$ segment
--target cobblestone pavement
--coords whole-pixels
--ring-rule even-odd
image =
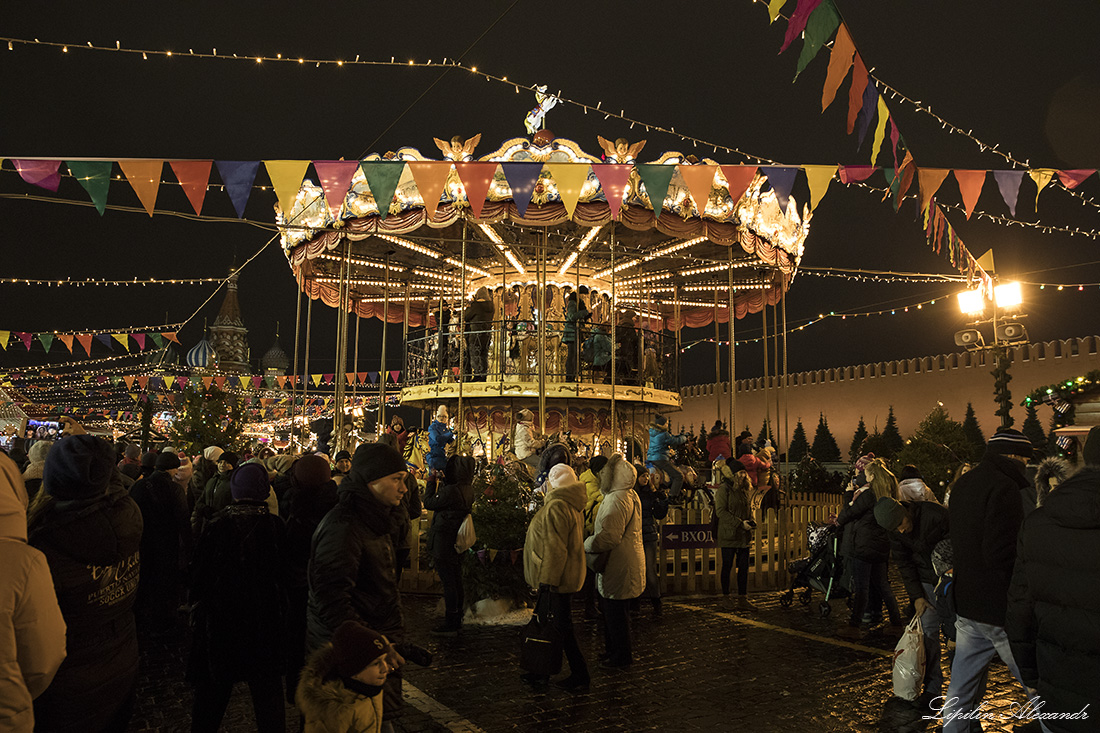
[[[437,596],[410,596],[405,599],[410,639],[430,649],[436,657],[432,668],[406,667],[406,714],[396,722],[396,730],[407,733],[443,731],[530,731],[540,733],[563,731],[896,731],[911,732],[940,730],[937,723],[921,717],[933,714],[892,696],[890,669],[893,640],[873,629],[859,644],[837,639],[834,631],[846,616],[844,601],[833,601],[833,617],[824,620],[818,613],[819,593],[810,605],[781,608],[777,592],[752,596],[757,612],[728,612],[714,596],[667,597],[662,619],[652,619],[647,605],[632,623],[635,663],[628,671],[601,670],[596,660],[603,646],[600,622],[576,620],[579,642],[593,672],[591,691],[575,695],[554,687],[537,693],[518,679],[517,655],[520,626],[467,625],[458,638],[438,640],[426,633],[437,621]],[[144,642],[137,708],[131,731],[185,731],[189,728],[191,695],[185,679],[187,640]],[[985,731],[1013,731],[1010,709],[1023,698],[1002,664],[991,669],[986,709],[995,719],[985,721]],[[226,731],[255,730],[247,688],[238,684],[222,729]],[[288,732],[298,731],[297,713],[287,706]]]

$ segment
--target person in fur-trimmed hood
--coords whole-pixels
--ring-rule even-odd
[[[636,470],[621,454],[615,453],[599,475],[601,490],[604,496],[594,523],[594,534],[585,541],[585,551],[597,555],[604,552],[609,552],[605,569],[597,575],[597,583],[605,618],[605,639],[608,658],[602,665],[611,668],[625,667],[632,663],[629,628],[629,601],[640,596],[645,587],[644,550],[642,540],[642,512],[640,499],[633,489],[636,479]]]
[[[381,730],[383,706],[382,686],[389,672],[386,653],[389,644],[383,636],[357,621],[346,621],[336,630],[331,643],[327,643],[311,656],[302,672],[295,699],[304,719],[303,733],[377,733]]]

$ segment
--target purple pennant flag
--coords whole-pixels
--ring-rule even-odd
[[[113,351],[113,347],[111,345],[112,340],[109,334],[95,334],[95,338],[106,346],[108,347],[108,349]]]
[[[877,104],[878,94],[875,84],[873,80],[869,80],[864,91],[862,108],[857,116],[858,132],[857,149],[862,146],[864,140]]]
[[[371,384],[375,384],[377,381],[379,373],[377,372],[368,372],[367,374]]]
[[[243,218],[244,210],[249,199],[253,183],[259,167],[260,161],[214,161],[239,219]]]
[[[157,390],[161,389],[163,386],[163,381],[162,377],[158,376],[151,376],[148,382],[148,386],[150,389]]]
[[[16,159],[12,161],[20,175],[27,183],[38,186],[56,193],[59,187],[60,179],[59,167],[61,160],[22,160]]]
[[[543,162],[511,162],[500,164],[511,189],[513,201],[520,216],[524,217],[533,195],[534,187],[543,168]]]
[[[798,166],[761,166],[760,169],[768,180],[775,194],[781,209],[785,214],[789,200],[789,197],[799,170]]]
[[[1009,170],[996,170],[992,172],[997,183],[1003,199],[1008,207],[1011,215],[1015,217],[1015,211],[1018,198],[1019,189],[1024,175],[1024,171]]]

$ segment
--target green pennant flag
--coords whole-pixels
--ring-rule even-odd
[[[804,31],[804,43],[797,64],[795,80],[838,28],[840,20],[836,7],[831,0],[824,0],[820,5],[810,16]]]
[[[404,162],[364,161],[360,164],[379,211],[379,215],[383,220],[388,213],[398,183],[404,168]]]
[[[149,335],[158,349],[163,348],[164,342],[163,337],[158,333],[150,333]]]
[[[111,161],[67,161],[70,172],[86,190],[100,215],[104,215],[112,167]]]
[[[676,165],[648,164],[640,164],[636,166],[655,215],[660,215],[671,179],[676,169]]]
[[[48,353],[53,342],[55,338],[53,334],[40,333],[38,336],[38,340],[42,343],[44,347],[46,352]]]

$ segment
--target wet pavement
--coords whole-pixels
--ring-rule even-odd
[[[395,724],[397,732],[444,731],[530,731],[540,733],[563,731],[936,731],[940,727],[932,712],[892,696],[890,666],[894,640],[874,628],[860,643],[839,640],[834,633],[847,614],[843,600],[833,601],[833,617],[824,620],[818,613],[819,593],[808,606],[780,607],[778,592],[752,596],[757,612],[727,611],[715,596],[666,597],[663,617],[653,619],[646,604],[632,623],[635,662],[628,670],[603,670],[596,660],[603,649],[601,621],[575,618],[580,645],[593,671],[590,692],[576,695],[552,686],[546,691],[534,691],[520,680],[517,657],[521,626],[466,625],[458,638],[438,640],[426,633],[437,621],[438,596],[406,596],[408,638],[434,652],[433,667],[406,667],[406,712]],[[144,643],[136,712],[131,731],[184,731],[189,729],[191,693],[183,677],[186,666],[187,640],[183,633],[178,639]],[[1021,722],[1010,717],[1012,708],[1022,702],[1022,694],[1003,666],[996,662],[990,674],[985,731],[1012,731]],[[247,688],[238,684],[221,730],[229,731],[255,730]],[[298,731],[297,713],[287,706],[287,731]]]

